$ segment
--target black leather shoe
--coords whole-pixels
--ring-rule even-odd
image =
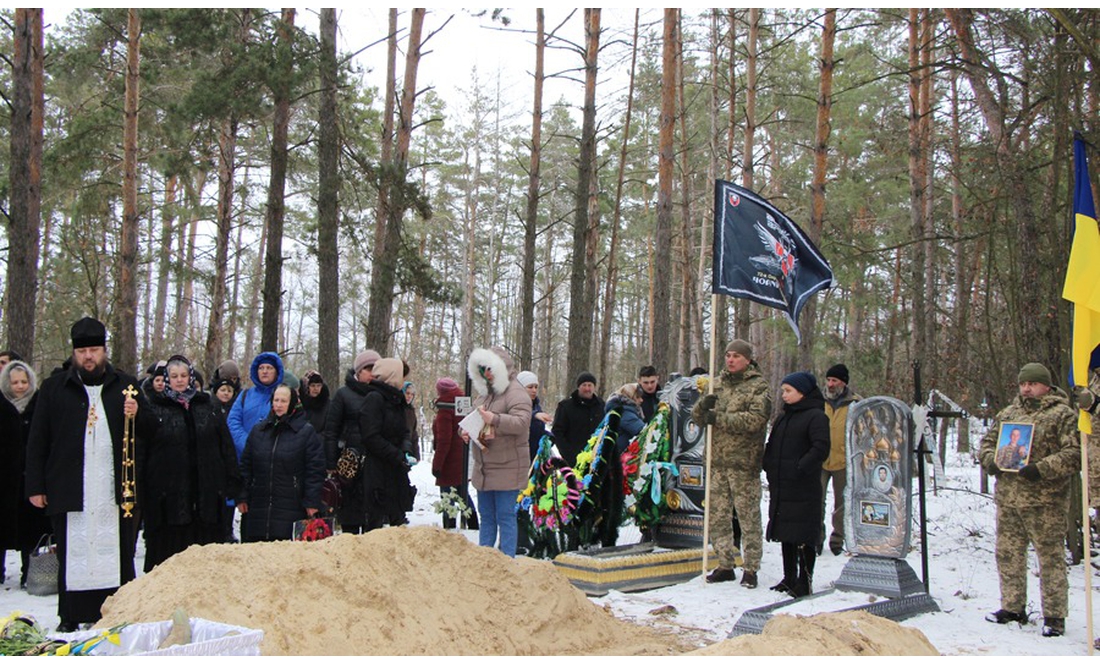
[[[61,622],[57,628],[57,632],[68,633],[75,632],[79,630],[79,625],[74,622]]]
[[[721,567],[714,569],[706,578],[707,583],[715,583],[732,581],[736,580],[736,572],[731,568],[722,568]]]
[[[790,588],[790,584],[786,580],[782,580],[777,584],[769,588],[774,591],[781,593],[785,593],[789,592]]]
[[[990,623],[1005,624],[1015,622],[1023,625],[1028,623],[1026,615],[1022,613],[1009,611],[1004,609],[1000,609],[995,612],[986,615],[985,619]]]
[[[838,556],[844,551],[842,543],[830,543],[829,547],[831,552],[834,556]]]

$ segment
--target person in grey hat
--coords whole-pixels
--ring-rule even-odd
[[[335,474],[340,456],[344,454],[365,457],[367,451],[362,441],[359,425],[359,415],[374,376],[374,365],[382,358],[376,350],[368,349],[356,355],[351,368],[347,370],[344,383],[332,396],[326,411],[323,435],[326,467],[330,474]],[[362,533],[367,522],[363,475],[361,471],[355,479],[343,479],[344,483],[341,506],[338,512],[338,518],[345,533]]]
[[[692,418],[700,427],[713,426],[711,471],[710,518],[711,539],[719,558],[719,566],[707,576],[707,581],[713,583],[736,580],[734,569],[736,550],[732,516],[737,515],[742,530],[743,560],[742,586],[753,589],[757,586],[763,546],[763,534],[760,509],[762,495],[761,474],[767,422],[771,412],[771,395],[767,383],[753,358],[753,348],[747,341],[737,339],[728,344],[725,355],[725,368],[715,380],[713,394],[706,395],[697,401],[692,412]]]
[[[72,364],[67,370],[58,371],[42,382],[29,436],[25,472],[25,492],[31,504],[44,510],[51,519],[58,546],[58,613],[61,633],[75,630],[79,624],[99,621],[103,601],[125,583],[135,578],[134,558],[140,506],[144,497],[140,483],[146,440],[156,432],[159,424],[138,388],[138,379],[115,369],[107,359],[105,325],[88,316],[72,325]],[[125,448],[123,438],[125,418],[133,418],[136,445]],[[130,487],[123,463],[126,456],[134,463],[136,487]],[[122,503],[135,503],[129,512],[123,509]]]
[[[1063,636],[1068,608],[1068,585],[1064,543],[1066,514],[1071,479],[1080,470],[1080,444],[1076,427],[1077,416],[1063,391],[1053,386],[1050,371],[1040,363],[1027,363],[1018,373],[1019,394],[1011,404],[997,414],[993,424],[981,440],[979,461],[988,474],[997,477],[994,493],[997,515],[996,559],[1000,582],[1001,608],[987,615],[986,620],[997,624],[1027,623],[1027,566],[1029,545],[1033,545],[1038,559],[1044,623],[1042,634],[1047,637]],[[997,449],[1007,444],[1018,424],[1031,424],[1030,455],[1028,463],[1018,470],[1006,471],[997,463]]]

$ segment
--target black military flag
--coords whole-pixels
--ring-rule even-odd
[[[818,291],[831,286],[834,281],[833,272],[825,258],[796,224],[766,200],[754,192],[723,180],[717,180],[715,186],[715,223],[713,247],[713,292],[734,297],[749,299],[784,311],[799,341],[801,337],[797,322],[798,316],[809,297]]]

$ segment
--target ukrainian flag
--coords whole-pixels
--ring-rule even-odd
[[[1085,152],[1085,143],[1078,132],[1074,142],[1075,174],[1074,203],[1075,229],[1062,297],[1074,304],[1071,362],[1069,380],[1071,385],[1088,386],[1090,356],[1100,342],[1100,237]],[[1079,431],[1091,434],[1091,425],[1088,413],[1081,411],[1079,421]]]

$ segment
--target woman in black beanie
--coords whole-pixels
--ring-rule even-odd
[[[783,412],[773,424],[764,454],[763,465],[769,488],[769,521],[765,537],[770,541],[779,541],[782,545],[784,575],[781,582],[772,588],[797,598],[812,593],[812,576],[821,526],[822,489],[820,479],[822,462],[827,458],[830,447],[829,421],[824,411],[824,399],[813,375],[807,372],[796,372],[782,379],[781,396],[784,403]]]

